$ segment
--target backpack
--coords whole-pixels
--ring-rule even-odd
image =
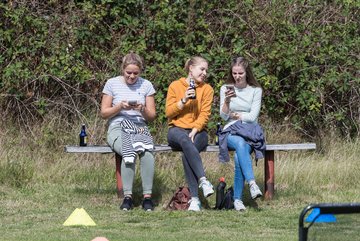
[[[224,209],[228,210],[229,209],[234,209],[234,201],[233,196],[234,194],[233,187],[229,187],[226,191],[223,199],[221,204],[221,208],[220,209],[224,208]]]
[[[187,187],[181,186],[183,187],[178,187],[178,188],[175,192],[168,205],[167,204],[167,209],[170,210],[187,210],[190,204],[189,203],[191,196],[189,188]]]

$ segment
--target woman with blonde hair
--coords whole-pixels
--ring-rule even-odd
[[[169,128],[168,135],[168,142],[170,146],[183,152],[182,161],[186,178],[192,196],[188,210],[193,211],[201,211],[201,204],[198,195],[198,189],[202,188],[204,197],[208,197],[214,193],[213,186],[206,178],[202,160],[200,155],[200,151],[204,150],[208,144],[208,136],[206,128],[211,112],[211,107],[213,99],[213,89],[209,84],[205,83],[208,67],[208,62],[202,57],[196,56],[189,59],[185,65],[185,69],[188,75],[172,82],[168,89],[166,101],[166,115],[168,119]]]
[[[101,105],[101,115],[104,119],[108,119],[108,124],[107,141],[111,148],[122,157],[121,172],[125,199],[119,209],[127,211],[133,208],[133,202],[132,191],[135,172],[135,160],[138,154],[140,161],[141,174],[143,193],[143,199],[142,206],[144,210],[149,211],[154,210],[154,205],[151,199],[154,173],[154,157],[152,151],[154,146],[152,137],[147,127],[147,123],[154,120],[156,116],[154,96],[155,90],[151,82],[141,77],[140,77],[143,67],[143,62],[139,55],[132,53],[128,53],[123,59],[121,67],[123,75],[112,78],[107,81],[103,90],[103,95]]]

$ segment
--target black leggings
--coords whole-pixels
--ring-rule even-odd
[[[173,148],[179,150],[183,151],[182,160],[185,174],[189,187],[192,197],[198,197],[198,183],[200,178],[205,176],[205,172],[203,166],[202,160],[200,155],[200,151],[204,150],[208,144],[208,135],[206,131],[201,131],[196,134],[194,140],[194,144],[188,136],[192,129],[185,129],[177,127],[171,127],[168,132],[168,137],[167,135],[169,145]]]

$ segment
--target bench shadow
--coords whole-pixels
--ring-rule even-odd
[[[155,206],[155,208],[157,207],[161,207],[161,201],[163,196],[163,192],[166,191],[166,186],[162,183],[164,183],[160,177],[155,172],[153,183],[152,196],[152,200]],[[142,182],[140,177],[136,177],[134,181],[133,191],[133,195],[134,207],[141,207],[143,199],[142,188]],[[121,200],[122,203],[122,197],[120,200]]]
[[[263,192],[263,196],[260,197],[254,200],[251,197],[250,192],[248,186],[245,187],[244,190],[243,198],[245,206],[251,207],[252,208],[258,211],[261,211],[263,207],[259,206],[259,202],[263,202],[265,197],[264,196],[264,186],[258,183],[257,183],[260,189]]]
[[[118,197],[118,194],[117,189],[114,182],[114,188],[104,188],[92,187],[88,188],[84,187],[75,187],[72,191],[73,193],[80,194],[91,195],[95,194],[99,194],[114,195],[114,197]],[[152,200],[154,203],[155,207],[156,207],[162,204],[161,203],[163,192],[166,188],[161,179],[158,175],[154,175],[154,183],[157,186],[153,186]],[[133,189],[133,193],[134,207],[136,207],[141,206],[143,198],[142,191],[142,185],[141,178],[137,177],[135,177]],[[121,204],[123,200],[123,196],[118,198],[119,202],[117,203]]]

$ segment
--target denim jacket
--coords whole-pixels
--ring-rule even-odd
[[[244,138],[246,142],[250,145],[255,152],[255,157],[256,161],[261,158],[264,158],[266,148],[265,139],[262,127],[257,123],[244,123],[241,121],[236,121],[235,123],[228,127],[220,133],[219,138],[219,162],[230,162],[230,157],[228,151],[227,142],[227,138],[229,134],[238,135]]]

